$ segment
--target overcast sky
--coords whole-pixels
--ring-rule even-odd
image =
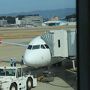
[[[53,9],[68,8],[75,8],[76,6],[76,0],[0,0],[0,14],[4,14],[16,12],[26,12],[38,10],[44,10]]]

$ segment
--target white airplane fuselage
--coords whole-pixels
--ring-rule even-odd
[[[48,46],[44,41],[44,40],[41,39],[41,37],[38,37],[34,39],[29,43],[29,45],[26,50],[24,56],[24,64],[28,65],[29,66],[37,68],[40,67],[49,65],[51,61],[51,55],[50,50]]]

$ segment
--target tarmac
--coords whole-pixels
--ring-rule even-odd
[[[65,67],[65,63],[61,66],[52,67],[50,70],[54,72],[55,76],[54,77],[54,81],[47,83],[49,82],[42,82],[38,81],[38,86],[34,88],[31,89],[33,90],[77,90],[77,81],[76,76],[77,78],[76,73],[77,72],[73,73],[73,71],[66,70],[68,69]],[[1,44],[0,47],[0,61],[3,61],[1,60],[5,61],[9,61],[11,57],[12,58],[15,57],[17,61],[20,61],[22,56],[23,55],[26,48],[26,47],[15,46],[11,45],[7,45]],[[11,41],[15,42],[14,41],[18,43],[19,41],[19,43],[26,42],[30,41],[30,39],[11,39],[9,40],[8,38],[7,40],[3,40],[6,41],[13,42]]]
[[[32,89],[33,90],[77,90],[77,73],[72,71],[68,71],[65,66],[65,64],[63,65],[62,63],[62,66],[53,66],[48,70],[54,73],[54,80],[50,82],[46,82],[38,81],[38,86]],[[37,73],[41,71],[40,70],[38,71],[37,72]],[[43,69],[42,70],[43,72]]]
[[[33,90],[75,90],[63,80],[61,78],[55,77],[53,82],[47,83],[38,82],[38,86],[34,88],[31,89]]]

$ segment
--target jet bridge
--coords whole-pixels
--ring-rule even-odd
[[[52,57],[76,57],[76,30],[74,29],[70,29],[72,30],[51,30],[48,32],[47,32],[40,37],[46,42],[50,49]]]

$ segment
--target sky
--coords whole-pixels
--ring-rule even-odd
[[[47,10],[54,9],[69,8],[76,8],[76,0],[0,0],[0,14],[5,14],[17,12],[29,12],[39,10]]]

